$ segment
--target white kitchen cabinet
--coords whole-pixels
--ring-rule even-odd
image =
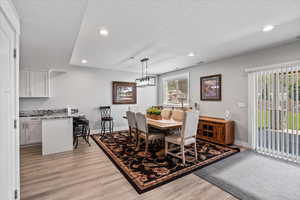
[[[20,122],[20,144],[23,145],[33,144],[42,142],[42,125],[41,120],[29,119],[21,119]]]
[[[19,86],[20,90],[19,95],[21,97],[29,96],[29,72],[27,71],[20,71],[19,76],[20,81],[19,82]]]
[[[29,71],[21,70],[20,73],[20,97],[23,98],[37,98],[50,97],[50,81],[49,72],[41,71]]]
[[[20,120],[20,127],[19,125],[20,131],[19,130],[20,136],[20,145],[25,145],[26,143],[26,121],[25,121],[21,119]]]
[[[42,125],[40,120],[32,120],[28,122],[27,137],[27,142],[28,144],[41,143],[42,141]]]

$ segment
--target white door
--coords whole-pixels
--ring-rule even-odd
[[[7,22],[6,18],[0,10],[0,112],[0,178],[0,200],[9,200],[14,199],[14,192],[16,188],[17,172],[18,168],[17,155],[19,155],[15,152],[19,150],[15,149],[18,144],[18,140],[16,136],[16,130],[14,127],[14,121],[16,117],[16,106],[17,102],[16,97],[17,93],[16,92],[16,65],[14,57],[14,50],[16,43],[15,39],[16,35],[9,23]]]
[[[300,162],[300,82],[300,75],[299,71],[300,67],[300,63],[295,63],[293,64],[284,64],[272,69],[254,72],[249,74],[249,85],[253,85],[249,95],[252,99],[250,102],[250,112],[253,115],[249,118],[251,121],[252,131],[252,143],[255,150],[260,153],[278,158],[286,159],[291,161]]]

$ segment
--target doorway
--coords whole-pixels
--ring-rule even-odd
[[[275,157],[297,162],[300,162],[300,104],[300,65],[298,63],[280,65],[271,69],[267,69],[250,73],[249,76],[250,96],[249,101],[250,105],[249,114],[251,115],[252,141],[252,146],[257,152]]]

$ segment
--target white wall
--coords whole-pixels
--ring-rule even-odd
[[[194,103],[196,101],[200,102],[201,115],[216,117],[224,117],[225,110],[227,109],[231,111],[232,117],[236,124],[236,141],[242,143],[248,142],[248,117],[247,113],[248,97],[247,73],[245,71],[246,68],[290,61],[296,60],[300,60],[300,42],[298,42],[271,48],[261,50],[230,58],[224,59],[214,62],[208,64],[204,64],[183,70],[178,71],[165,74],[159,77],[159,82],[158,100],[161,105],[163,103],[162,94],[162,78],[172,75],[188,72],[190,72],[190,103]],[[200,101],[200,77],[214,74],[222,74],[222,101],[216,102]],[[238,102],[245,103],[246,107],[242,108],[238,107]]]
[[[60,73],[54,72],[51,76],[51,93],[52,97],[47,99],[20,99],[20,110],[43,109],[60,108],[64,108],[68,105],[79,109],[79,112],[85,114],[90,121],[91,129],[100,129],[100,122],[99,124],[100,113],[98,107],[102,105],[111,105],[112,103],[112,81],[124,81],[133,82],[140,75],[133,73],[90,68],[74,67],[67,67],[68,71],[65,73]],[[137,105],[147,107],[157,104],[157,88],[155,87],[137,88]],[[126,121],[122,118],[129,105],[112,105],[112,112],[115,120],[115,128],[120,129],[127,127]]]

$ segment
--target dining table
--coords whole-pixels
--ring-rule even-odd
[[[164,130],[177,129],[182,127],[183,123],[178,121],[172,120],[167,120],[163,119],[161,120],[157,120],[149,118],[147,118],[147,122],[148,126],[161,130]]]
[[[158,129],[163,131],[168,130],[181,128],[183,124],[182,122],[173,120],[172,119],[168,120],[164,119],[159,120],[148,118],[147,117],[147,122],[148,126]],[[127,119],[127,116],[123,116],[124,119]]]

